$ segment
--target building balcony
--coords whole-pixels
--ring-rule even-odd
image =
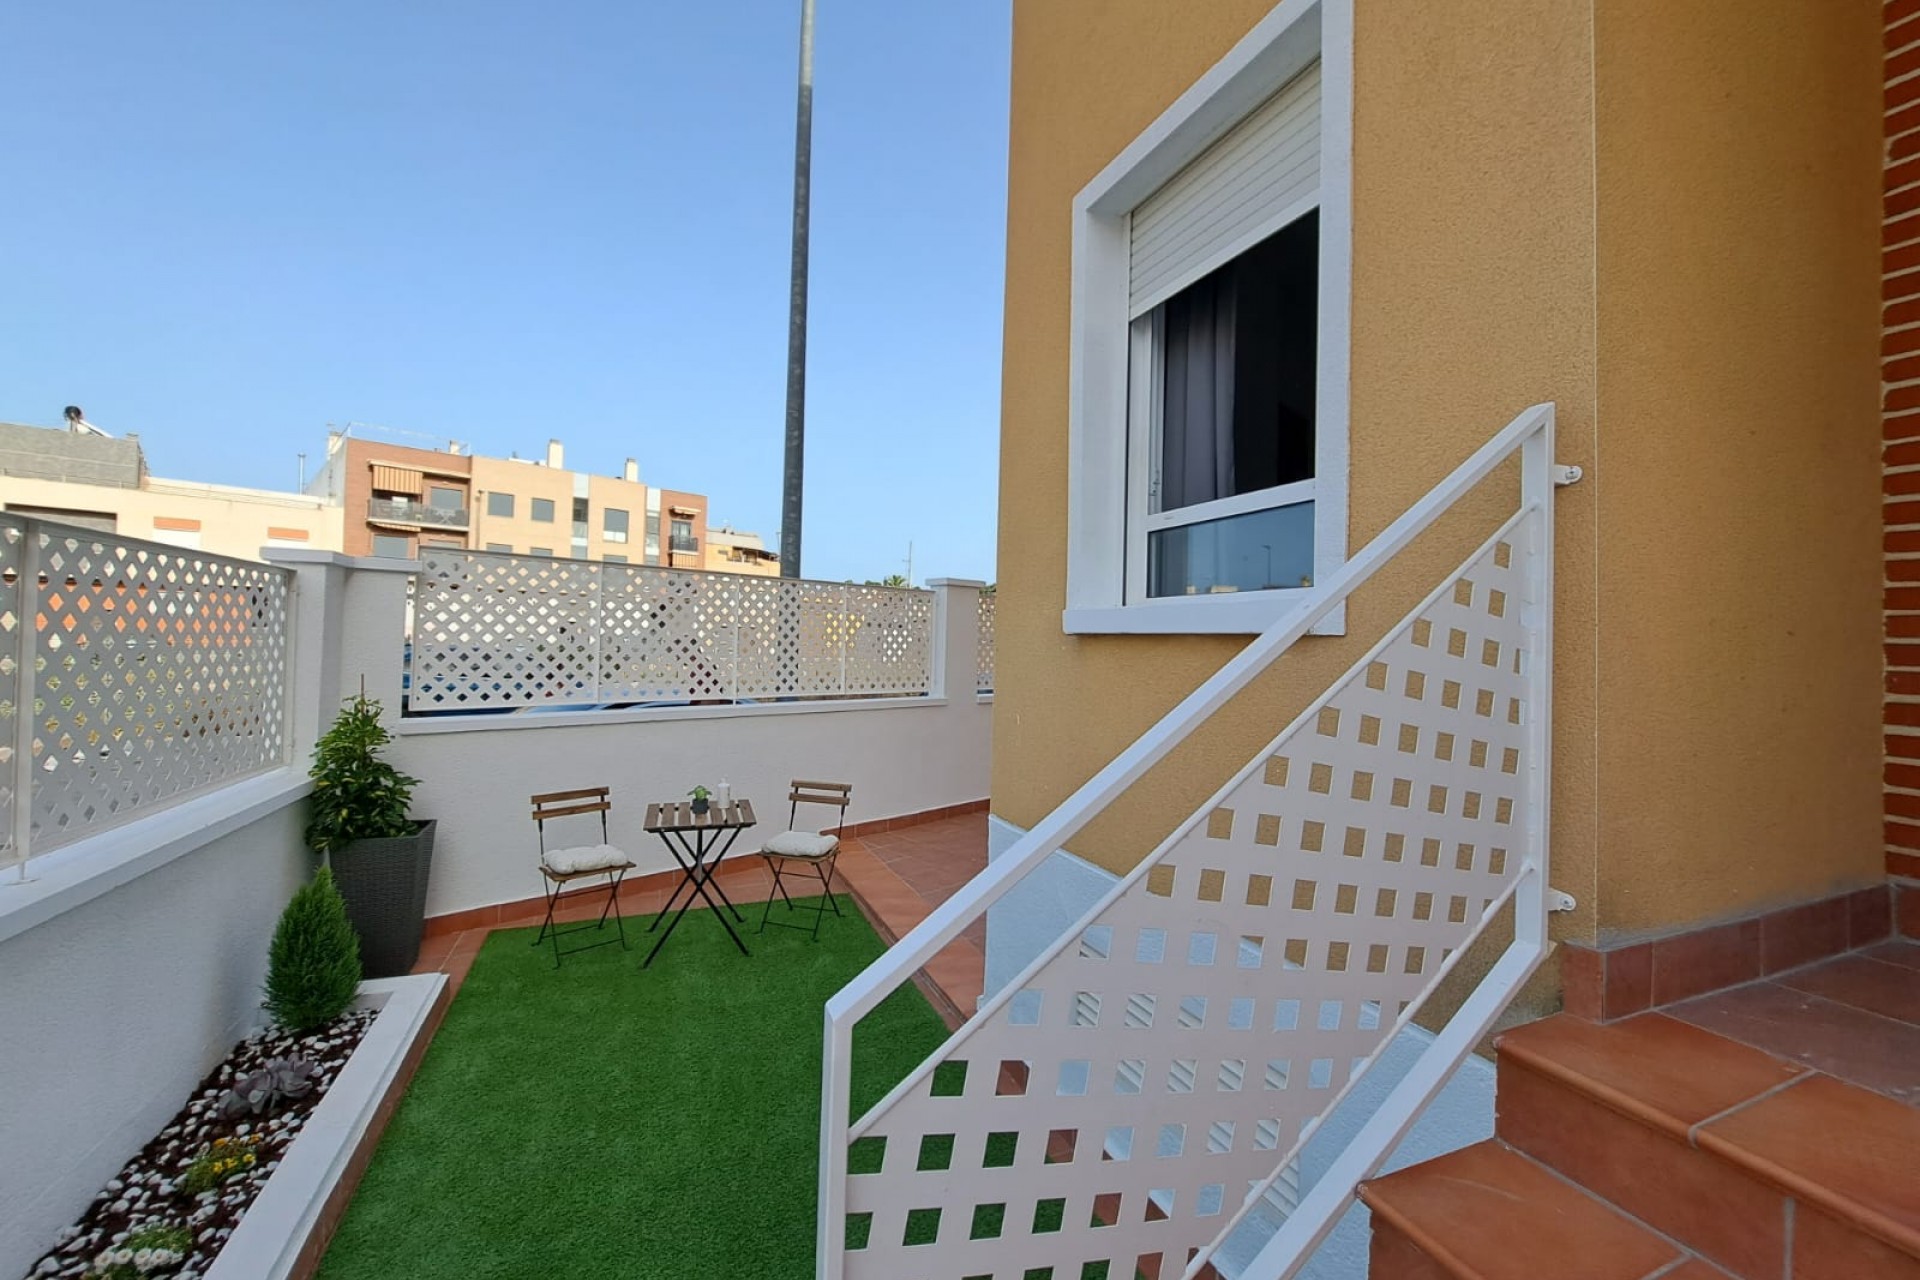
[[[699,549],[699,541],[697,537],[691,536],[674,535],[669,538],[669,550],[673,553],[697,553]]]
[[[467,508],[439,508],[403,500],[380,498],[369,499],[367,518],[371,521],[420,527],[459,529],[463,530],[469,528],[469,513]]]
[[[819,1055],[793,1052],[835,990],[985,864],[991,702],[969,695],[977,630],[970,586],[909,593],[644,566],[450,551],[415,565],[293,556],[279,564],[229,559],[0,513],[0,613],[31,620],[9,642],[26,660],[0,673],[0,718],[32,706],[26,749],[0,762],[0,968],[10,976],[0,1021],[32,1033],[0,1038],[0,1070],[36,1104],[0,1114],[0,1174],[32,1177],[35,1202],[0,1233],[0,1276],[100,1274],[116,1241],[162,1233],[182,1272],[271,1277],[275,1258],[319,1257],[325,1239],[273,1206],[291,1195],[324,1200],[355,1152],[381,1147],[389,1178],[325,1263],[342,1276],[424,1274],[404,1234],[375,1224],[423,1189],[485,1227],[470,1237],[479,1249],[507,1249],[512,1275],[575,1270],[587,1257],[519,1213],[519,1177],[499,1178],[485,1149],[505,1150],[475,1114],[516,1115],[576,1143],[610,1085],[589,1078],[665,1049],[680,1062],[621,1123],[633,1134],[668,1133],[691,1104],[730,1127],[615,1175],[590,1160],[577,1173],[609,1211],[577,1239],[611,1240],[626,1210],[664,1182],[689,1189],[676,1212],[704,1244],[641,1262],[650,1274],[717,1275],[776,1236],[777,1275],[811,1273],[814,1119],[792,1101],[818,1091]],[[391,762],[433,786],[413,807],[439,824],[414,956],[364,946],[356,1008],[312,1030],[234,1045],[266,1020],[260,1002],[277,917],[316,863],[302,836],[309,808],[308,762],[349,686],[383,705]],[[435,1044],[462,1071],[495,1063],[421,1148],[396,1145],[407,1119],[381,1136],[427,1044],[456,985],[466,1008],[500,976],[495,957],[516,969],[511,997],[540,1012],[531,1038],[575,1112],[513,1106],[510,1089],[525,1062],[491,1044]],[[557,903],[563,935],[540,937],[541,834],[527,816],[531,793],[611,785],[605,835],[592,812],[551,818],[544,848],[608,841],[631,863],[620,895]],[[681,803],[697,782],[729,793],[740,839],[684,920],[648,928],[670,895],[693,893],[668,843],[641,825],[650,805]],[[933,1052],[984,992],[983,932],[954,942],[933,989],[890,1006],[884,1089]],[[844,837],[825,908],[809,865],[787,868],[780,890],[755,849],[788,827],[791,780],[812,775],[851,783],[851,804],[799,815]],[[252,1070],[267,1051],[325,1069],[312,1091],[245,1110],[214,1067]],[[784,1134],[801,1145],[752,1165],[755,1190],[799,1219],[772,1225],[706,1193],[759,1144]],[[208,1223],[182,1170],[217,1141],[258,1160],[257,1174],[202,1166],[231,1212]],[[370,516],[420,526],[465,514],[377,499]],[[756,994],[748,1006],[707,999],[720,977]],[[149,1188],[116,1213],[106,1185]],[[638,998],[631,1021],[582,1015]],[[94,1053],[104,1023],[128,1053]],[[739,904],[723,926],[705,900]],[[572,1031],[589,1033],[592,1052],[566,1049]],[[175,1147],[146,1149],[164,1126]]]

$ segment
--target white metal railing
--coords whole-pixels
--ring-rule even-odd
[[[409,714],[540,705],[925,695],[932,689],[933,596],[929,592],[840,583],[426,548],[413,584]]]
[[[1552,464],[1553,406],[1542,404],[1516,419],[827,1003],[825,1031],[818,1266],[820,1280],[1032,1274],[1129,1276],[1158,1262],[1158,1274],[1197,1276],[1238,1222],[1294,1168],[1306,1131],[1336,1106],[1386,1043],[1408,1023],[1493,915],[1513,903],[1516,938],[1243,1274],[1254,1280],[1291,1276],[1539,962],[1547,945],[1553,487],[1578,475]],[[853,1026],[1516,451],[1522,456],[1520,506],[1464,564],[915,1072],[857,1122],[848,1113]]]
[[[15,863],[133,818],[142,812],[289,761],[289,574],[272,566],[21,517],[0,514],[0,791],[0,865]]]
[[[996,593],[984,591],[978,594],[976,688],[977,693],[990,693],[994,690],[995,668]]]

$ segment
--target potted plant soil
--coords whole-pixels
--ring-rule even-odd
[[[367,978],[393,977],[409,973],[417,959],[425,918],[425,903],[436,823],[412,819],[407,808],[416,782],[379,756],[392,737],[381,722],[381,703],[362,694],[348,700],[334,723],[316,744],[310,776],[315,780],[305,837],[309,846],[326,857],[360,944],[360,956]]]

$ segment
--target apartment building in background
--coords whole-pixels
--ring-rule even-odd
[[[154,478],[137,436],[111,437],[91,430],[0,424],[0,510],[242,558],[258,559],[264,546],[297,546],[406,560],[438,547],[730,572],[777,574],[778,560],[758,535],[724,528],[709,537],[706,496],[642,483],[636,459],[626,459],[620,475],[601,475],[565,468],[563,443],[551,440],[540,459],[477,457],[457,443],[428,449],[344,432],[330,433],[326,460],[300,493]]]
[[[347,555],[411,558],[431,546],[465,548],[471,545],[473,459],[450,443],[447,449],[424,449],[334,432],[329,435],[326,461],[308,483],[306,493],[341,508],[345,530],[343,550]]]
[[[765,576],[778,576],[780,569],[779,553],[766,549],[761,535],[734,530],[729,525],[709,526],[704,549],[704,567],[712,571],[744,573]]]
[[[641,480],[637,460],[628,458],[617,476],[567,469],[562,441],[550,440],[541,458],[478,456],[451,442],[443,450],[407,447],[336,431],[329,436],[327,460],[307,490],[345,507],[347,554],[409,558],[437,545],[511,554],[742,572],[767,572],[755,567],[766,554],[757,535],[727,532],[742,553],[706,560],[708,500],[703,495],[651,486]]]
[[[236,557],[258,559],[263,546],[281,546],[341,550],[344,533],[343,511],[323,499],[305,494],[159,478],[151,475],[138,436],[113,437],[80,430],[0,423],[0,511]]]

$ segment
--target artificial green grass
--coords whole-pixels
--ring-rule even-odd
[[[549,1277],[805,1279],[813,1275],[823,1003],[884,949],[849,899],[840,898],[844,916],[826,918],[818,941],[782,928],[755,935],[757,905],[741,932],[753,954],[743,958],[706,910],[690,911],[650,969],[641,970],[650,917],[626,924],[633,950],[605,947],[571,956],[556,970],[549,947],[532,948],[533,929],[496,932],[488,938],[388,1129],[322,1265],[320,1280],[416,1280]],[[945,1024],[910,982],[863,1020],[855,1035],[852,1104],[858,1116],[945,1040]]]

